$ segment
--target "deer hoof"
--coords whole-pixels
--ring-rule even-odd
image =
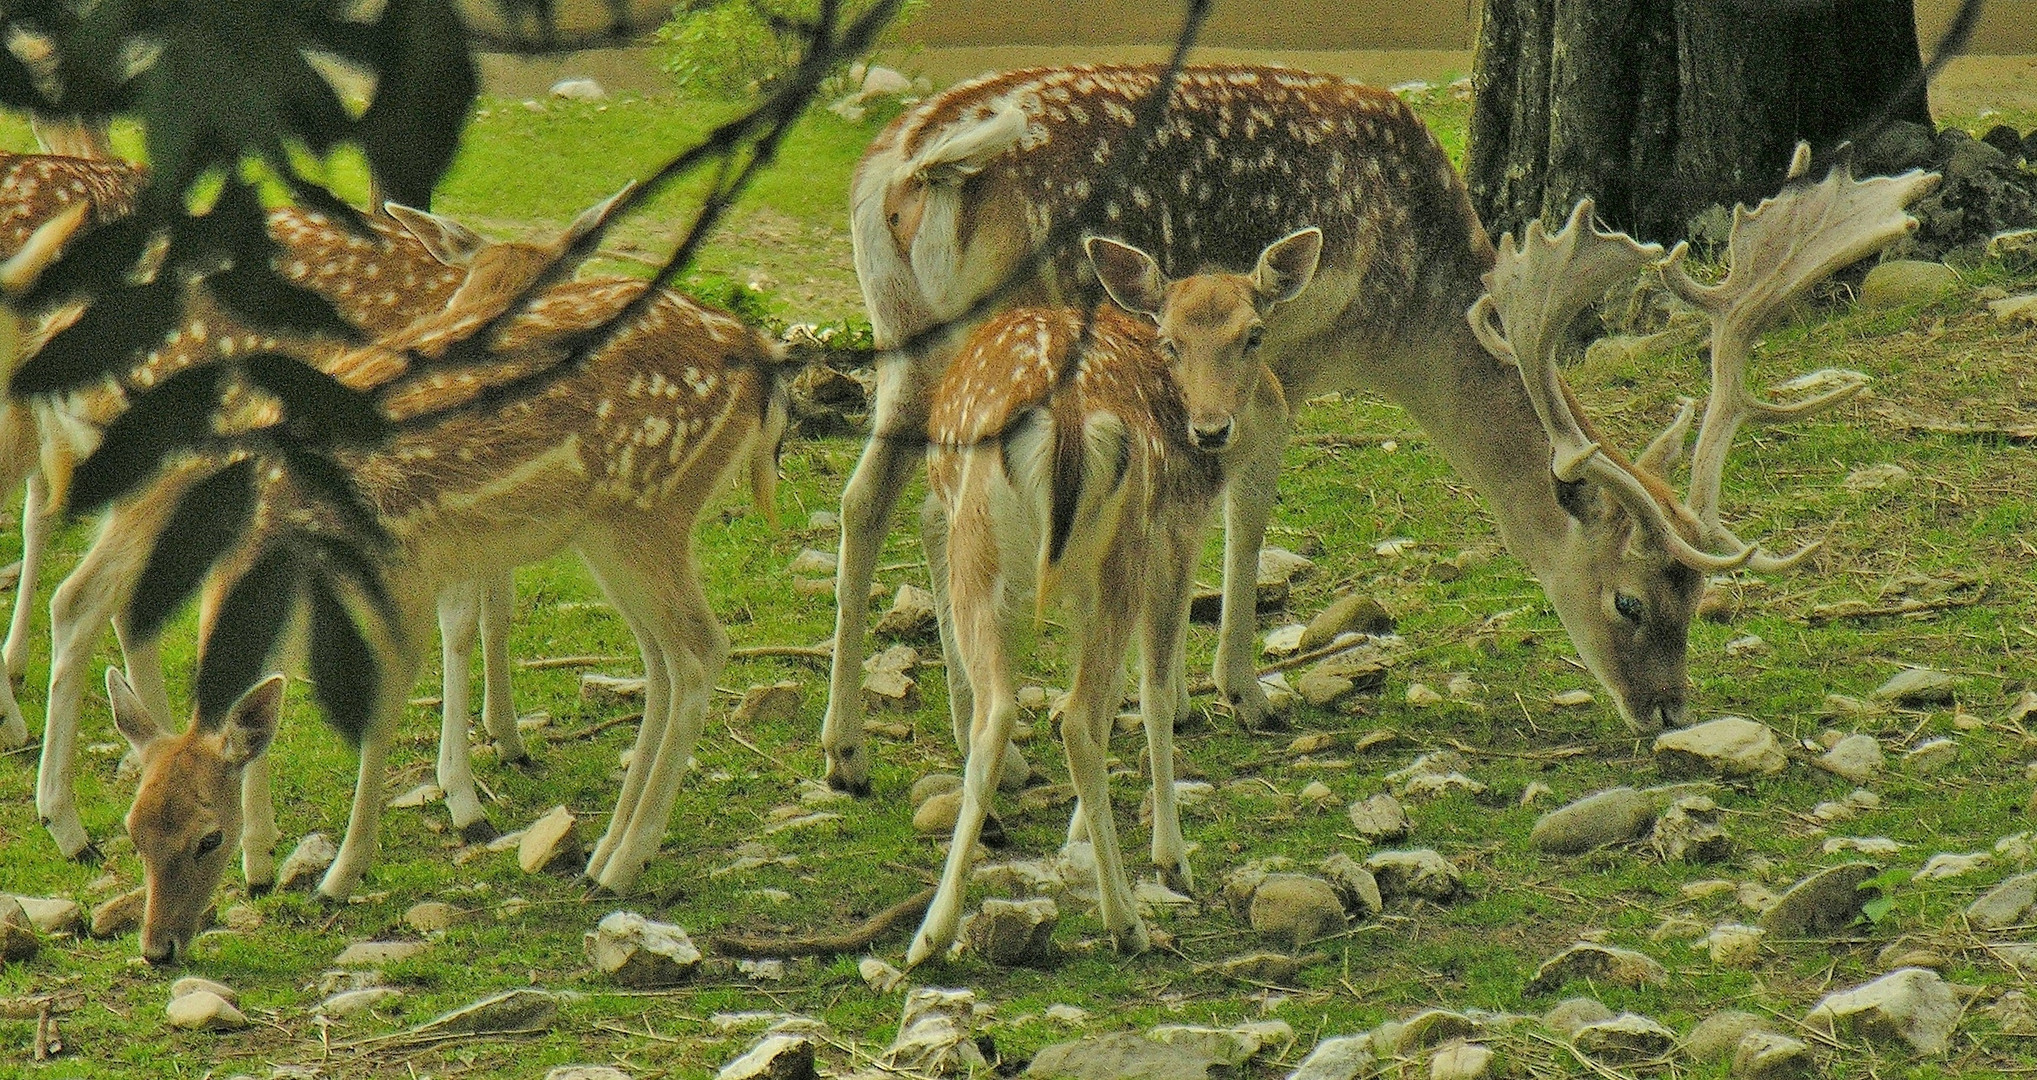
[[[460,827],[462,839],[469,844],[485,843],[499,837],[500,833],[485,816]]]

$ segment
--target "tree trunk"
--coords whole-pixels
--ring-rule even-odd
[[[1785,5],[1759,0],[1485,0],[1474,60],[1474,99],[1466,173],[1475,207],[1492,232],[1518,230],[1531,217],[1560,218],[1582,197],[1594,198],[1601,219],[1649,239],[1677,239],[1692,216],[1711,205],[1755,200],[1777,189],[1795,142],[1806,139],[1820,157],[1883,117],[1930,123],[1923,85],[1902,92],[1920,69],[1912,0],[1813,0]]]

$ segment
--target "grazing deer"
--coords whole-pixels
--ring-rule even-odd
[[[1495,254],[1444,151],[1408,107],[1389,93],[1331,77],[1275,68],[1189,67],[1172,89],[1165,117],[1143,146],[1129,145],[1138,106],[1161,87],[1159,66],[1030,69],[966,82],[905,112],[875,139],[857,168],[851,193],[852,231],[858,275],[879,346],[896,346],[966,311],[1033,252],[1056,226],[1080,225],[1145,247],[1169,274],[1248,266],[1264,242],[1310,224],[1325,234],[1321,263],[1309,292],[1266,317],[1263,357],[1294,401],[1348,387],[1376,391],[1404,408],[1438,449],[1488,500],[1507,546],[1537,575],[1584,661],[1637,731],[1683,723],[1687,710],[1686,637],[1705,579],[1679,549],[1635,523],[1600,471],[1565,482],[1549,473],[1550,438],[1516,370],[1488,353],[1465,319]],[[823,739],[832,784],[867,790],[858,674],[865,650],[866,595],[876,556],[952,346],[954,337],[880,360],[873,437],[844,490],[835,649]],[[1267,707],[1252,664],[1256,560],[1272,508],[1285,425],[1272,425],[1226,487],[1224,605],[1214,672],[1219,692],[1249,726]],[[1013,302],[1093,296],[1073,246],[1052,251]]]
[[[639,642],[647,677],[644,717],[613,817],[589,859],[585,875],[598,886],[625,891],[658,848],[728,646],[699,583],[691,539],[698,513],[740,462],[749,462],[756,502],[770,507],[777,446],[786,421],[779,345],[729,316],[662,290],[644,313],[599,345],[579,366],[525,399],[450,412],[435,423],[406,426],[380,450],[343,456],[341,465],[394,540],[382,567],[396,617],[368,630],[381,680],[360,745],[360,768],[346,836],[318,891],[335,900],[351,894],[375,857],[386,757],[423,656],[435,597],[462,581],[488,580],[569,547],[578,550]],[[178,737],[147,727],[130,735],[147,758],[128,825],[155,888],[180,898],[210,897],[220,872],[193,855],[221,843],[223,807],[244,792],[244,776],[266,759],[232,750],[258,741],[217,738],[220,729],[195,726]],[[418,373],[388,397],[394,417],[421,416],[470,399],[496,374],[526,372],[563,361],[567,341],[612,317],[647,288],[637,279],[562,283],[539,295],[490,345],[492,368]],[[356,381],[405,364],[404,355],[436,355],[501,313],[571,238],[548,250],[498,244],[477,251],[464,284],[443,312],[344,360],[335,371]],[[265,487],[255,532],[228,564],[247,565],[299,505],[284,481]],[[188,921],[144,925],[145,956],[157,963],[175,958],[197,926]],[[169,918],[203,909],[203,900],[154,900],[148,909]],[[231,632],[210,602],[200,610],[207,635]],[[159,739],[176,739],[177,752],[154,748]]]
[[[1258,452],[1263,431],[1284,429],[1287,398],[1260,354],[1266,319],[1276,306],[1301,294],[1315,272],[1324,234],[1310,227],[1267,246],[1250,275],[1214,274],[1169,281],[1153,257],[1132,246],[1092,237],[1086,249],[1112,300],[1149,323],[1104,305],[1088,321],[1074,309],[1017,309],[992,318],[968,336],[931,401],[929,482],[944,528],[929,529],[929,548],[952,687],[971,703],[962,804],[939,889],[907,956],[919,964],[954,940],[968,871],[1017,712],[1004,631],[1024,593],[1063,600],[1078,638],[1073,684],[1060,714],[1061,734],[1078,801],[1071,837],[1086,836],[1094,844],[1101,916],[1121,949],[1136,953],[1148,947],[1117,843],[1104,766],[1106,744],[1121,696],[1126,648],[1139,628],[1140,694],[1154,795],[1153,859],[1165,881],[1185,890],[1190,873],[1174,800],[1172,731],[1187,702],[1183,645],[1191,587],[1211,512],[1233,468]]]
[[[66,857],[91,857],[95,851],[76,809],[74,771],[79,712],[94,652],[109,620],[120,637],[130,684],[157,715],[168,715],[169,701],[154,643],[126,634],[121,616],[171,507],[191,476],[157,497],[113,510],[88,554],[52,595],[52,657],[48,710],[37,790],[38,815]],[[271,211],[267,226],[278,247],[277,272],[332,302],[342,319],[369,335],[387,334],[444,307],[465,276],[465,263],[484,241],[455,222],[397,206],[390,220],[372,219],[368,236],[359,235],[320,214],[287,208]],[[506,762],[525,760],[509,690],[506,640],[511,584],[505,579],[450,589],[442,615],[446,686],[438,779],[455,825],[468,835],[492,834],[473,782],[468,747],[467,691],[478,594],[485,592],[493,604],[483,604],[484,724]],[[29,473],[29,495],[24,516],[24,583],[15,618],[16,631],[25,638],[25,615],[46,505],[61,501],[72,466],[96,447],[100,428],[126,407],[120,390],[97,388],[29,409],[13,404],[0,431],[0,461],[15,473]],[[343,356],[348,349],[334,340],[284,338],[242,327],[209,306],[195,312],[143,360],[136,379],[148,383],[227,351],[282,350],[314,358]],[[251,834],[243,846],[245,869],[256,887],[272,880],[271,844]],[[103,163],[54,159],[43,163],[62,175],[80,165],[96,168]],[[247,819],[256,830],[271,816],[249,813]]]

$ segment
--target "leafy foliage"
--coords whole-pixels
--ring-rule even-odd
[[[799,65],[810,40],[799,28],[819,18],[820,0],[683,0],[674,9],[672,19],[659,28],[655,38],[667,48],[663,65],[682,90],[707,97],[738,98],[755,94]],[[906,0],[877,44],[884,44],[923,8],[926,0]],[[843,56],[827,74],[838,77],[846,71],[850,57]],[[866,2],[849,7],[852,18],[874,6]]]

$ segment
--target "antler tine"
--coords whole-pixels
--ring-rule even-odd
[[[1665,476],[1683,452],[1691,422],[1694,418],[1695,401],[1688,397],[1680,397],[1678,414],[1668,427],[1656,436],[1635,460],[1636,467],[1660,477]]]
[[[1603,462],[1599,446],[1574,415],[1555,361],[1566,331],[1579,312],[1619,280],[1632,276],[1663,257],[1660,245],[1638,243],[1624,233],[1604,233],[1591,224],[1592,201],[1580,200],[1561,231],[1549,236],[1539,219],[1530,222],[1518,246],[1510,232],[1502,237],[1493,269],[1484,276],[1487,291],[1467,313],[1475,335],[1493,355],[1516,362],[1532,403],[1552,443],[1552,472],[1568,483],[1579,479],[1595,459]]]
[[[1670,290],[1712,315],[1712,386],[1693,452],[1690,506],[1712,540],[1727,541],[1732,537],[1719,522],[1719,508],[1725,459],[1739,425],[1748,419],[1771,423],[1800,418],[1831,407],[1857,394],[1869,381],[1863,373],[1832,370],[1816,376],[1839,384],[1829,391],[1785,404],[1763,400],[1746,388],[1746,370],[1757,335],[1787,303],[1827,275],[1877,251],[1918,226],[1903,208],[1935,186],[1939,177],[1913,170],[1900,176],[1855,180],[1843,165],[1816,184],[1797,183],[1751,210],[1736,206],[1728,244],[1730,271],[1723,281],[1707,287],[1692,280],[1682,266],[1688,247],[1678,244],[1662,270]],[[1809,169],[1808,146],[1800,143],[1791,163],[1790,177],[1794,182]]]

